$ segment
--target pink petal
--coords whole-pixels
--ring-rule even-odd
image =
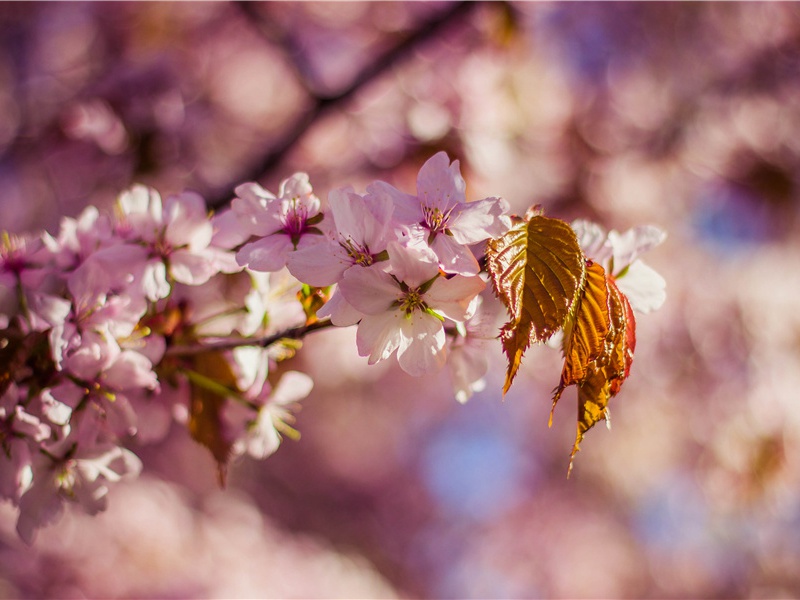
[[[609,232],[608,239],[613,249],[614,259],[614,271],[619,272],[627,266],[631,264],[640,256],[654,247],[662,243],[666,237],[666,233],[658,227],[652,226],[639,226],[628,230],[622,234],[613,231]]]
[[[239,219],[241,224],[248,234],[263,236],[271,234],[283,228],[280,212],[280,203],[275,196],[257,184],[250,182],[238,186],[235,190],[236,196],[231,203],[231,208]]]
[[[415,288],[436,276],[439,270],[435,254],[426,247],[405,247],[396,242],[390,242],[387,247],[392,272],[397,278],[405,283],[410,287]]]
[[[393,352],[399,347],[401,338],[400,329],[406,314],[397,311],[379,313],[378,315],[366,315],[359,324],[356,337],[357,347],[360,356],[369,356],[368,363],[372,364],[390,357]]]
[[[355,309],[367,315],[378,315],[390,309],[393,303],[399,299],[402,293],[396,281],[388,274],[381,270],[380,264],[367,267],[354,267],[346,270],[339,285],[339,289],[347,302]]]
[[[267,236],[253,242],[245,244],[236,254],[236,260],[241,266],[246,266],[255,271],[268,272],[278,271],[286,265],[289,253],[294,249],[290,238],[282,234],[276,234]]]
[[[414,312],[410,318],[402,318],[402,340],[398,352],[398,361],[402,369],[407,373],[413,376],[419,376],[436,372],[441,369],[446,360],[445,341],[444,329],[441,321],[432,315],[421,312]]]
[[[342,278],[344,271],[354,265],[347,253],[338,243],[329,242],[324,244],[317,244],[290,253],[287,266],[291,274],[301,282],[313,286],[322,287],[331,285],[338,282]]]
[[[208,281],[217,271],[214,264],[209,257],[202,255],[196,254],[186,249],[182,249],[172,253],[170,257],[170,273],[177,282],[189,285],[199,285]]]
[[[440,278],[435,281],[425,296],[425,300],[428,306],[447,317],[455,321],[462,321],[469,317],[470,307],[473,298],[485,288],[485,282],[478,276],[468,277],[457,275],[449,279]]]
[[[434,251],[443,270],[448,273],[456,273],[466,275],[476,275],[480,272],[480,267],[469,247],[459,244],[453,237],[442,234],[438,234],[434,239],[430,247]]]
[[[367,191],[368,197],[372,198],[374,202],[384,202],[388,200],[392,203],[393,209],[392,219],[398,223],[409,225],[421,222],[423,218],[422,206],[418,198],[398,190],[389,184],[381,181],[376,181],[367,186]]]
[[[456,242],[463,244],[473,244],[489,238],[499,237],[510,228],[510,220],[505,215],[509,209],[509,205],[507,201],[501,198],[487,198],[477,201],[463,204],[454,210],[448,223],[448,228]]]
[[[334,325],[338,327],[342,327],[354,325],[360,321],[364,315],[351,306],[345,299],[342,293],[338,289],[323,307],[317,311],[317,315],[320,319],[329,317]]]
[[[269,399],[270,403],[283,405],[300,400],[307,397],[310,393],[313,387],[313,379],[307,375],[303,373],[295,371],[289,371],[283,374],[277,385],[274,389]]]
[[[459,161],[454,161],[451,166],[446,152],[439,152],[429,159],[421,168],[417,180],[417,190],[420,201],[423,205],[440,209],[443,213],[453,206],[466,200],[465,193],[466,184],[460,174]]]

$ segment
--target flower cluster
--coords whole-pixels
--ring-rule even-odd
[[[189,191],[164,199],[154,190],[138,185],[120,195],[113,217],[88,206],[77,219],[64,218],[56,235],[2,238],[0,257],[0,497],[19,507],[18,532],[25,541],[60,514],[64,500],[76,501],[90,514],[103,510],[110,484],[138,474],[143,464],[128,446],[163,439],[173,419],[184,423],[194,439],[208,448],[219,464],[221,477],[230,458],[245,454],[261,460],[277,450],[282,435],[293,436],[291,407],[311,392],[312,380],[303,373],[286,370],[278,380],[274,363],[291,355],[294,347],[280,342],[322,327],[356,325],[357,349],[372,364],[396,356],[398,366],[411,375],[431,374],[449,365],[456,397],[461,403],[482,387],[488,364],[482,343],[496,336],[497,302],[484,301],[485,277],[472,246],[509,231],[508,203],[499,197],[467,202],[459,165],[441,151],[425,163],[418,174],[416,195],[401,192],[385,182],[374,182],[362,194],[349,187],[331,190],[324,205],[302,172],[284,180],[276,196],[253,182],[238,186],[229,209],[209,215],[203,198]],[[656,229],[607,236],[592,224],[573,225],[587,255],[608,263],[609,272],[641,284],[629,292],[646,311],[663,302],[663,279],[635,258],[662,238]]]
[[[299,280],[313,286],[324,287],[339,284],[331,300],[316,314],[340,326],[358,324],[357,337],[358,352],[372,364],[396,354],[401,369],[414,376],[435,372],[445,364],[448,355],[447,332],[451,340],[458,336],[458,326],[475,315],[478,295],[485,287],[478,262],[468,246],[502,234],[510,227],[507,202],[499,197],[467,203],[457,160],[451,164],[445,152],[438,153],[424,164],[418,176],[416,197],[402,192],[384,182],[374,182],[363,196],[349,187],[331,191],[328,200],[329,219],[322,213],[305,176],[297,175],[283,184],[277,198],[253,183],[240,186],[231,208],[259,239],[244,245],[235,256],[241,265],[257,271],[274,271],[285,266]]]
[[[91,514],[104,508],[109,485],[141,471],[141,461],[127,446],[134,437],[140,442],[156,441],[166,435],[171,420],[178,419],[199,430],[204,426],[195,403],[218,398],[216,442],[230,456],[247,453],[261,459],[278,448],[278,431],[289,431],[287,406],[310,393],[311,381],[307,375],[289,372],[272,388],[268,380],[270,349],[246,344],[283,328],[305,323],[305,316],[294,295],[297,282],[284,271],[270,275],[252,272],[237,265],[234,249],[246,240],[232,210],[209,218],[202,198],[190,192],[164,199],[155,191],[138,185],[120,196],[115,217],[106,216],[89,206],[77,219],[63,218],[58,234],[33,237],[4,237],[0,250],[0,327],[0,496],[19,506],[18,533],[30,542],[37,528],[59,516],[64,499],[76,500]],[[210,344],[218,340],[240,340],[237,348],[214,349]]]

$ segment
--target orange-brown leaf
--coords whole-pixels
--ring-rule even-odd
[[[316,313],[330,298],[331,287],[318,288],[303,284],[297,293],[297,297],[301,304],[306,316],[306,325],[316,323],[318,319]]]
[[[504,351],[509,361],[503,393],[508,391],[520,365],[523,354],[533,342],[543,342],[562,327],[575,302],[585,277],[584,258],[574,232],[568,224],[560,220],[529,213],[524,220],[518,220],[506,234],[487,243],[487,268],[496,294],[507,308],[511,319],[502,327],[500,335]]]
[[[210,450],[218,465],[218,473],[221,485],[225,484],[225,476],[232,443],[225,434],[222,419],[222,411],[228,397],[222,390],[231,390],[231,393],[238,393],[236,378],[229,363],[220,352],[210,351],[195,355],[192,359],[194,372],[201,375],[203,379],[189,377],[191,393],[188,429],[192,438]],[[203,380],[211,380],[216,385],[204,385]]]
[[[572,461],[586,432],[601,420],[608,420],[608,403],[619,391],[630,371],[635,343],[635,321],[628,300],[619,290],[613,280],[609,278],[608,283],[609,317],[609,327],[606,335],[603,353],[587,365],[584,377],[579,381],[573,382],[578,384],[578,418],[576,438],[570,457],[570,471],[572,467]],[[564,389],[560,387],[557,396]]]
[[[553,408],[565,387],[584,381],[591,364],[605,352],[605,346],[611,324],[611,317],[609,313],[609,286],[604,269],[599,263],[588,262],[585,282],[574,311],[567,320],[564,328],[563,349],[565,359],[560,382],[553,400]]]

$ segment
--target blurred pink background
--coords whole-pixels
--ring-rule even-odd
[[[135,449],[146,465],[141,479],[112,489],[109,511],[93,519],[73,510],[26,548],[16,537],[12,507],[0,504],[0,597],[572,598],[787,598],[800,596],[800,191],[800,5],[793,3],[638,3],[392,2],[370,3],[0,3],[0,225],[8,231],[55,230],[61,215],[75,216],[86,203],[110,208],[117,194],[136,181],[155,186],[165,195],[188,187],[223,207],[239,182],[257,179],[270,190],[296,170],[306,171],[321,198],[333,187],[382,179],[411,192],[420,164],[439,149],[460,160],[470,199],[503,195],[518,214],[537,202],[554,218],[590,218],[618,231],[649,222],[668,231],[668,240],[644,259],[667,279],[667,302],[660,311],[638,318],[638,346],[631,376],[612,405],[613,428],[589,431],[569,481],[565,476],[575,428],[574,399],[565,395],[548,430],[549,399],[561,372],[558,351],[532,347],[512,391],[502,401],[503,360],[497,347],[487,388],[462,406],[455,402],[447,375],[413,379],[388,362],[370,368],[356,353],[353,329],[315,333],[289,366],[311,373],[317,384],[295,423],[302,435],[264,462],[242,460],[232,465],[228,489],[218,490],[211,456],[177,426],[167,442]]]

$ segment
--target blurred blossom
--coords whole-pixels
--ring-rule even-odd
[[[123,124],[106,103],[96,100],[72,107],[64,117],[64,130],[69,137],[87,140],[96,143],[99,148],[108,154],[118,154],[124,151],[127,144],[127,136]]]
[[[643,258],[669,289],[663,308],[639,318],[633,370],[613,409],[613,428],[590,431],[569,482],[564,476],[576,418],[574,395],[561,402],[551,429],[546,422],[562,361],[547,347],[529,348],[516,383],[502,401],[503,355],[494,337],[504,315],[444,327],[451,369],[413,379],[393,360],[371,365],[359,354],[355,326],[312,334],[252,397],[288,386],[254,418],[253,410],[235,423],[254,425],[230,469],[228,490],[216,492],[212,460],[172,422],[189,408],[176,399],[184,388],[164,389],[172,398],[158,405],[141,389],[125,389],[124,403],[87,395],[87,404],[112,416],[108,429],[137,428],[144,478],[112,487],[109,481],[139,468],[112,449],[63,466],[90,509],[109,501],[109,511],[92,518],[69,508],[60,524],[40,530],[34,547],[20,546],[9,504],[0,504],[0,597],[800,597],[800,419],[796,404],[800,379],[800,216],[797,175],[800,171],[800,20],[794,3],[620,3],[286,2],[282,3],[3,3],[0,13],[0,223],[22,241],[26,232],[49,229],[44,252],[60,251],[58,268],[68,273],[109,240],[111,224],[85,206],[111,209],[122,191],[141,184],[127,201],[128,225],[149,241],[107,252],[73,276],[69,287],[81,306],[50,340],[71,370],[86,366],[69,345],[86,336],[111,377],[147,374],[146,364],[164,352],[164,342],[109,344],[132,323],[105,324],[122,300],[96,293],[89,284],[102,272],[121,286],[131,267],[152,275],[136,302],[162,302],[166,272],[199,285],[174,284],[174,299],[193,309],[183,323],[202,335],[270,334],[305,321],[288,269],[253,275],[242,271],[230,251],[254,234],[284,230],[280,268],[293,246],[286,219],[270,230],[255,216],[245,228],[228,208],[208,222],[201,197],[229,207],[243,182],[257,206],[294,173],[308,173],[310,212],[325,211],[344,185],[360,191],[376,179],[395,190],[415,190],[420,165],[440,152],[460,164],[454,190],[465,207],[482,198],[505,198],[510,215],[540,203],[548,216],[600,223],[605,234],[650,224],[668,233],[668,242]],[[0,475],[0,491],[9,499],[27,495],[30,511],[48,518],[55,486],[30,487],[38,465],[34,442],[47,430],[60,432],[77,393],[68,386],[48,391],[37,409],[16,407],[21,390],[14,384],[0,396],[0,420],[12,469]],[[35,248],[13,242],[32,268],[23,270],[35,328],[47,328],[63,308],[47,294],[52,274],[37,280]],[[261,463],[246,456],[274,450],[276,418],[302,434]],[[452,236],[416,215],[405,224],[443,247]],[[243,386],[267,369],[257,351],[238,362]],[[309,386],[291,386],[291,371],[310,374],[315,384],[298,412],[291,401]],[[0,307],[15,306],[15,279],[6,272]],[[350,230],[331,243],[363,242]],[[163,190],[164,203],[143,190]],[[204,279],[210,264],[223,272]]]
[[[47,550],[42,554],[13,541],[13,532],[4,529],[3,562],[19,573],[38,571],[37,579],[19,581],[21,588],[6,580],[6,589],[11,595],[63,597],[79,594],[88,597],[294,597],[392,598],[398,595],[364,558],[350,553],[341,553],[323,541],[308,537],[292,537],[260,514],[250,500],[233,492],[212,494],[195,507],[182,491],[162,482],[143,478],[136,483],[122,488],[109,504],[109,510],[96,518],[69,512],[57,527],[44,531],[39,541]],[[83,568],[88,562],[95,566],[90,570]]]

